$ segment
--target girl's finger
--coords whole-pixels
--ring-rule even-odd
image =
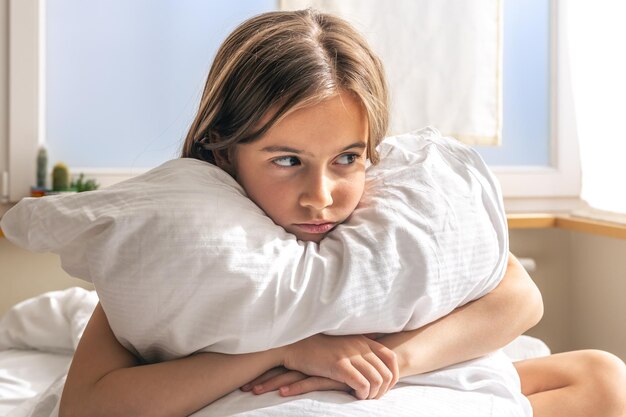
[[[283,386],[289,385],[298,381],[308,378],[309,376],[296,371],[291,371],[275,376],[257,385],[253,385],[252,390],[255,394],[260,394],[272,391],[274,391]]]
[[[380,365],[381,367],[377,369],[383,379],[383,381],[377,393],[371,398],[379,399],[388,392],[391,387],[391,383],[394,377],[392,371],[388,368],[384,362],[380,361]]]
[[[381,344],[375,343],[377,344],[369,344],[372,350],[384,364],[391,373],[391,378],[384,391],[376,398],[379,398],[396,384],[399,378],[399,367],[396,353],[392,351],[392,350]]]
[[[277,367],[271,369],[267,371],[248,383],[242,386],[240,389],[245,392],[251,391],[254,386],[260,384],[274,377],[291,371],[283,367]]]
[[[279,389],[280,396],[290,396],[299,395],[315,391],[325,391],[332,390],[350,392],[351,388],[345,384],[328,378],[320,377],[307,377],[307,378],[291,384],[283,386]]]
[[[376,370],[382,378],[382,382],[377,392],[371,394],[370,398],[380,399],[383,395],[387,393],[391,386],[392,381],[394,378],[393,372],[389,368],[385,362],[383,362],[382,358],[376,354],[372,353],[365,356],[376,369]]]
[[[380,390],[384,383],[384,377],[380,374],[384,370],[390,373],[382,361],[373,353],[369,353],[354,361],[354,367],[369,381],[369,389],[366,393],[365,398],[370,399],[375,398]]]
[[[331,371],[330,379],[344,383],[354,390],[354,396],[358,399],[365,399],[368,397],[370,389],[370,384],[367,378],[357,369],[353,365],[350,361],[345,361]]]

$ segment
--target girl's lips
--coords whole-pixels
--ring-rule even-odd
[[[322,233],[326,233],[332,229],[335,225],[335,223],[308,224],[295,224],[295,226],[308,233],[312,233],[317,234]]]

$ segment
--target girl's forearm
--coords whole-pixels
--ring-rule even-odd
[[[395,352],[398,358],[401,377],[423,373],[482,356],[504,346],[537,323],[543,314],[543,305],[540,292],[514,256],[510,255],[506,274],[499,286],[490,293],[481,298],[455,310],[446,316],[417,330],[401,332],[384,336],[377,340]]]
[[[104,376],[85,392],[79,412],[73,414],[70,409],[59,415],[120,416],[187,416],[234,390],[268,370],[280,364],[280,360],[274,351],[236,355],[230,355],[215,353],[201,353],[185,358],[161,363],[117,369]]]
[[[155,364],[139,365],[137,359],[117,341],[110,327],[102,306],[98,303],[84,332],[73,358],[60,402],[59,416],[88,416],[92,417],[105,416],[186,416],[203,407],[281,363],[283,359],[283,349],[279,348],[257,353],[230,355],[215,353],[200,353],[184,358]]]
[[[497,323],[490,332],[487,323],[482,322],[484,314],[481,307],[468,305],[454,311],[450,315],[416,330],[403,332],[387,335],[377,340],[396,353],[400,371],[400,377],[419,374],[432,371],[481,356],[505,345],[510,340],[496,330]],[[472,324],[471,320],[477,320],[481,322]],[[479,307],[474,309],[470,307]]]

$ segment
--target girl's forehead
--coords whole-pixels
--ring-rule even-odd
[[[348,147],[367,145],[367,140],[369,129],[366,113],[359,100],[350,94],[339,94],[315,104],[294,110],[278,121],[259,140],[252,142],[258,150],[277,151],[281,148],[296,148],[302,150],[319,148],[342,149]]]

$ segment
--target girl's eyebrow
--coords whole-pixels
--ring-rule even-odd
[[[366,142],[360,141],[349,145],[339,151],[340,152],[346,151],[354,148],[363,149],[367,148]]]
[[[286,146],[280,146],[277,145],[273,146],[268,146],[261,149],[261,151],[272,153],[283,152],[288,153],[299,154],[303,154],[312,156],[312,154],[308,152]],[[365,149],[367,146],[365,142],[360,141],[350,144],[337,152],[343,152],[355,148],[361,149]]]

